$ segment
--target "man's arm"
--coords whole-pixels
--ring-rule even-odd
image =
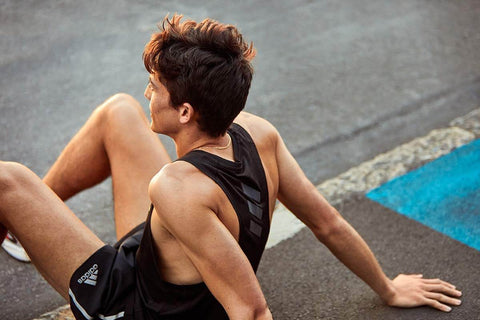
[[[453,298],[461,295],[460,291],[455,290],[455,286],[440,280],[423,279],[420,275],[400,275],[393,280],[386,277],[370,249],[361,237],[322,196],[315,187],[306,177],[297,163],[286,147],[279,134],[276,153],[279,173],[279,190],[278,197],[281,202],[312,230],[318,240],[325,244],[334,255],[353,272],[369,285],[389,306],[406,307],[413,307],[423,305],[428,305],[443,311],[450,311],[450,307],[445,304],[460,305],[460,300]]]
[[[156,211],[163,225],[177,240],[188,257],[197,269],[208,288],[225,309],[230,319],[272,319],[258,281],[247,258],[230,232],[219,219],[210,206],[214,205],[208,201],[210,197],[202,185],[202,179],[192,180],[177,174],[178,170],[174,169],[189,164],[177,162],[165,167],[153,178],[149,188],[149,194]]]

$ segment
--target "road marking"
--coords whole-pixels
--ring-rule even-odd
[[[457,127],[450,127],[431,131],[427,136],[417,138],[404,144],[346,171],[333,179],[328,180],[317,186],[320,193],[334,206],[353,195],[362,195],[371,190],[394,178],[402,175],[424,163],[434,160],[475,139],[475,135],[471,132]],[[275,209],[269,238],[267,244],[267,248],[273,247],[280,242],[293,236],[306,226],[281,204]]]
[[[393,210],[480,251],[480,138],[407,174],[394,179],[366,194],[367,197]]]

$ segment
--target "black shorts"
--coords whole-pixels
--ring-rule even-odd
[[[145,222],[132,230],[113,246],[106,245],[99,249],[82,264],[73,274],[70,280],[70,288],[69,292],[71,309],[76,319],[106,319],[110,320],[119,319],[131,319],[135,309],[135,304],[139,302],[136,286],[135,261],[135,256],[143,235]]]

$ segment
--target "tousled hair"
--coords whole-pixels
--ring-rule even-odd
[[[146,69],[150,73],[157,74],[170,94],[171,102],[174,107],[178,106],[185,102],[190,103],[199,115],[197,119],[200,129],[214,138],[224,134],[235,118],[245,106],[253,74],[253,69],[250,62],[254,57],[256,52],[253,47],[253,43],[247,44],[235,26],[223,24],[210,19],[206,19],[199,23],[189,20],[181,22],[182,15],[174,14],[171,19],[167,16],[159,26],[160,32],[154,33],[145,47],[143,58]]]

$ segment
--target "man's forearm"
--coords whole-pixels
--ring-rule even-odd
[[[328,247],[331,252],[345,265],[372,288],[383,300],[387,301],[392,297],[394,293],[391,280],[387,278],[367,244],[358,233],[354,230],[352,226],[341,217],[338,218],[330,229],[328,233],[324,235],[316,234],[317,238]]]

